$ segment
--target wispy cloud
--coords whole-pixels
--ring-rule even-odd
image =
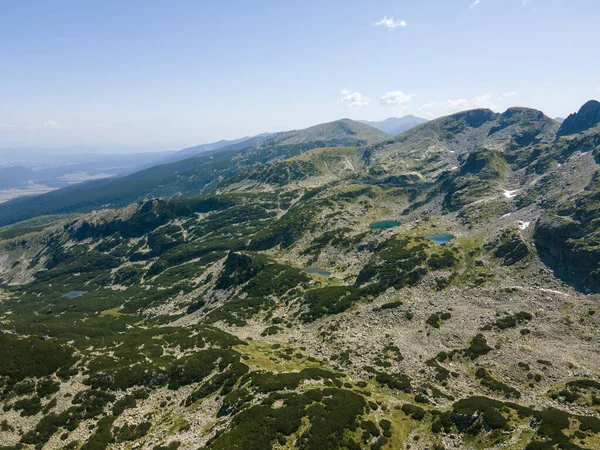
[[[43,127],[47,129],[58,129],[62,127],[63,126],[54,120],[50,119],[43,124]]]
[[[515,96],[517,95],[517,92],[515,91],[510,91],[512,92],[507,92],[503,94],[499,97],[499,100],[502,101]]]
[[[469,5],[469,9],[471,9],[477,6],[483,2],[485,0],[473,0],[471,4]],[[522,0],[523,7],[529,4],[534,2],[534,0]]]
[[[425,104],[419,108],[423,116],[430,119],[451,114],[462,111],[478,108],[486,108],[494,110],[500,109],[494,104],[492,93],[488,92],[475,97],[469,100],[462,98],[436,102],[432,102]]]
[[[401,28],[405,28],[407,26],[407,22],[403,20],[397,20],[392,17],[385,16],[382,20],[373,24],[375,26],[381,26],[385,27],[389,29]]]
[[[384,106],[389,106],[408,105],[411,103],[413,95],[408,95],[401,91],[391,91],[382,96],[380,100],[380,104]]]
[[[490,108],[494,106],[492,102],[492,92],[488,92],[481,95],[474,98],[473,98],[471,102],[473,106],[481,108]]]
[[[343,89],[340,93],[342,96],[341,103],[346,103],[352,106],[366,106],[370,103],[370,99],[359,92],[351,92],[347,89]]]
[[[423,115],[430,119],[450,114],[464,110],[468,109],[469,105],[469,101],[465,99],[452,99],[450,100],[426,103],[420,107]]]

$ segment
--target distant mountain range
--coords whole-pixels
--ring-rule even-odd
[[[242,143],[255,138],[260,138],[268,136],[271,133],[264,133],[259,135],[251,137],[245,137],[233,140],[222,140],[212,143],[203,144],[196,146],[185,148],[169,155],[158,162],[161,164],[165,164],[182,160],[207,152],[212,151]]]
[[[250,147],[264,140],[269,143],[269,136],[287,136],[294,145],[300,143],[298,136],[303,135],[301,131],[296,130],[286,133],[263,133],[255,136],[198,145],[175,152],[141,153],[128,155],[110,154],[61,154],[60,151],[44,149],[0,149],[0,203],[21,197],[41,194],[87,181],[99,180],[146,170],[161,165],[167,165],[205,154],[225,149],[232,150]],[[427,121],[415,116],[406,116],[401,118],[391,118],[378,122],[360,121],[359,123],[370,126],[391,136],[397,135]],[[320,136],[305,135],[303,142],[319,142]],[[331,140],[325,131],[323,143]],[[312,127],[306,130],[317,129],[324,129]],[[107,204],[114,204],[108,200]],[[132,201],[138,197],[129,199]]]
[[[392,136],[395,136],[409,130],[414,127],[423,123],[427,122],[427,120],[413,115],[408,115],[401,118],[391,117],[381,121],[360,121],[360,122],[378,129]]]
[[[71,186],[41,195],[19,198],[0,205],[0,226],[43,215],[90,212],[95,209],[122,207],[139,200],[156,197],[194,197],[204,193],[224,179],[252,166],[289,158],[315,148],[326,147],[357,147],[388,139],[389,135],[371,126],[347,119],[322,124],[305,129],[258,136],[244,140],[230,141],[226,147],[220,147],[224,142],[214,144],[213,150],[206,150],[209,146],[201,146],[204,150],[196,156],[169,163],[156,165],[126,176],[98,180]],[[184,154],[194,151],[186,148]]]

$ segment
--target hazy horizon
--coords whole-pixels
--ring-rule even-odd
[[[249,136],[226,136],[213,140],[184,144],[177,147],[173,145],[168,147],[155,144],[131,146],[89,146],[83,145],[61,146],[32,146],[0,147],[0,158],[3,158],[11,152],[19,152],[32,153],[49,151],[52,156],[85,155],[123,155],[153,153],[175,153],[184,149],[202,145],[214,143],[222,140],[233,141],[237,139],[259,135],[265,133],[277,133],[307,128],[314,125],[318,125],[318,122],[304,127],[298,127],[281,130],[259,132]],[[415,114],[408,114],[400,116],[391,116],[380,119],[372,119],[356,118],[351,120],[370,122],[382,122],[389,119],[412,117],[426,119]],[[561,116],[547,116],[553,119],[561,118],[562,119],[566,118],[569,114],[577,112],[576,110]],[[19,155],[14,155],[13,160],[26,159]],[[518,105],[512,105],[502,111],[494,111],[500,113],[510,108],[522,106]],[[458,110],[448,115],[475,108],[468,108],[463,110]],[[439,116],[428,120],[434,120],[438,118],[444,117],[444,114]],[[345,119],[348,117],[341,117],[333,120]]]
[[[0,19],[0,54],[4,63],[0,82],[0,148],[94,148],[106,153],[172,151],[209,142],[306,127],[343,118],[374,121],[411,114],[429,119],[480,106],[500,112],[513,105],[539,109],[551,117],[566,117],[585,102],[600,95],[600,63],[594,56],[600,32],[596,23],[600,7],[596,1],[528,0],[471,0],[408,2],[401,4],[388,0],[373,4],[357,0],[293,4],[269,1],[247,3],[237,0],[215,5],[183,0],[175,5],[158,1],[128,2],[109,1],[96,4],[66,0],[48,3],[27,0],[5,4]],[[573,61],[587,70],[570,71]],[[556,63],[564,55],[569,55],[569,64]]]

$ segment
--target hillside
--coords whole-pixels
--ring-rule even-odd
[[[221,140],[213,143],[203,144],[191,147],[185,148],[170,155],[164,158],[155,165],[172,163],[193,157],[205,152],[217,150],[234,145],[240,144],[253,138],[251,137],[243,137],[243,138],[232,140]],[[257,137],[263,137],[262,135]]]
[[[346,119],[319,125],[303,130],[292,131],[253,138],[211,151],[206,151],[198,156],[171,163],[151,167],[124,177],[96,181],[74,186],[30,198],[22,198],[0,205],[0,226],[44,215],[79,213],[110,207],[124,207],[132,202],[154,197],[193,197],[209,191],[219,180],[231,176],[245,168],[275,160],[285,159],[314,148],[322,147],[361,146],[388,138],[386,134],[374,128]]]
[[[38,195],[75,184],[93,180],[128,174],[156,164],[169,153],[165,152],[160,153],[124,154],[85,154],[69,155],[61,154],[61,149],[0,149],[0,203],[24,196]]]
[[[511,108],[501,114],[480,108],[424,123],[394,138],[347,120],[263,138],[246,147],[229,148],[172,165],[158,167],[121,179],[122,203],[133,196],[133,185],[150,187],[142,201],[76,216],[56,217],[0,229],[0,375],[2,412],[0,434],[5,448],[84,449],[369,449],[600,449],[600,357],[596,342],[600,321],[600,243],[598,233],[600,178],[600,122],[588,105],[562,125],[533,109]],[[159,193],[172,198],[149,198]]]

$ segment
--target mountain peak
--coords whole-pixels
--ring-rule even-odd
[[[502,117],[507,118],[516,116],[520,116],[530,118],[535,118],[539,119],[544,117],[544,112],[532,108],[522,107],[512,107],[507,109],[503,114],[502,112]]]
[[[268,144],[277,143],[277,145],[286,145],[317,141],[337,141],[351,139],[368,143],[376,142],[384,139],[388,137],[385,133],[369,125],[346,118],[334,121],[320,124],[301,130],[296,130],[275,134],[266,139],[264,144]],[[333,147],[334,145],[330,142]]]
[[[482,126],[486,123],[493,120],[498,116],[491,109],[483,108],[478,109],[474,109],[460,112],[437,119],[438,122],[443,123],[448,123],[463,122],[470,127],[474,128],[478,128]]]
[[[558,132],[559,136],[569,135],[581,132],[593,127],[599,123],[600,123],[600,101],[592,100],[584,104],[577,113],[572,114],[567,117],[562,124]]]

